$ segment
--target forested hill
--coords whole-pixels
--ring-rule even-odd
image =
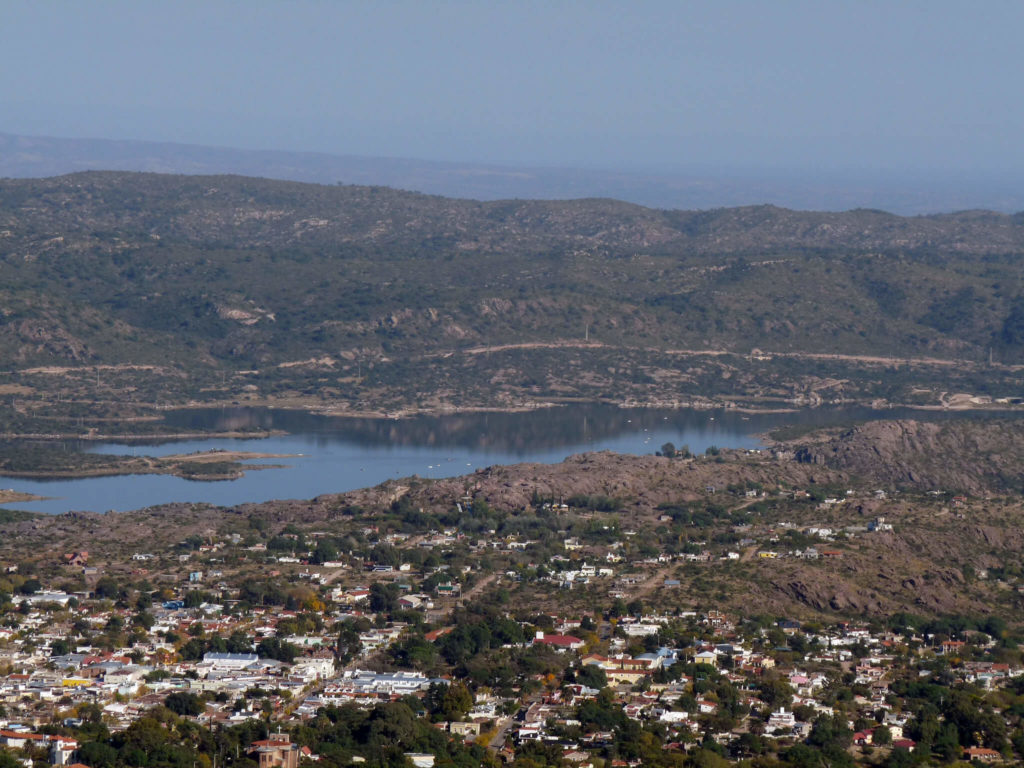
[[[910,219],[870,210],[830,213],[799,212],[765,206],[695,212],[654,210],[610,200],[480,202],[448,199],[378,187],[326,186],[239,177],[90,172],[54,178],[0,181],[0,252],[5,276],[0,289],[0,352],[13,368],[47,364],[156,363],[229,370],[259,369],[302,360],[427,360],[476,347],[581,342],[624,350],[703,349],[747,354],[755,348],[772,353],[818,353],[1024,362],[1024,216],[975,211]],[[517,369],[518,385],[545,394],[550,368],[530,374]],[[607,374],[607,360],[582,355],[578,379]],[[488,386],[500,388],[508,382],[492,369]]]
[[[3,221],[17,245],[40,246],[30,236],[74,235],[77,249],[98,245],[89,238],[113,234],[136,246],[132,238],[157,236],[204,247],[224,245],[234,248],[275,247],[412,246],[419,256],[488,252],[517,253],[535,244],[553,248],[593,247],[611,255],[634,255],[636,248],[651,254],[754,254],[780,248],[856,251],[873,250],[922,256],[929,253],[1002,254],[1024,250],[1024,213],[1013,216],[982,211],[919,217],[901,217],[873,210],[826,213],[792,211],[768,205],[703,211],[665,211],[604,199],[559,201],[519,200],[484,202],[450,199],[379,187],[318,185],[229,176],[182,176],[112,172],[88,172],[46,179],[6,180],[0,182]]]

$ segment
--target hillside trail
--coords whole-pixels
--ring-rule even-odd
[[[480,593],[490,585],[497,577],[497,573],[491,573],[486,576],[461,595],[460,602],[461,602],[474,597]]]
[[[675,564],[668,564],[656,570],[652,576],[634,590],[631,594],[632,599],[636,599],[645,597],[664,584],[665,579],[670,577],[675,568]]]
[[[880,365],[937,366],[947,367],[954,366],[974,365],[977,361],[953,358],[947,359],[928,357],[909,357],[826,353],[761,351],[755,354],[766,358],[779,357],[813,360],[830,360]],[[615,345],[597,341],[565,339],[546,342],[527,342],[479,346],[466,349],[436,353],[430,356],[449,356],[459,351],[471,355],[487,354],[511,350],[579,348],[584,349],[638,349],[627,345]],[[644,351],[682,356],[731,356],[746,357],[753,354],[718,348],[690,349],[664,349],[652,347],[642,347]],[[996,363],[990,365],[1011,370],[1024,369],[1024,366],[1009,366]]]

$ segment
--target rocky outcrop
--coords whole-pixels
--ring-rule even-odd
[[[910,487],[921,490],[940,489],[975,494],[1020,489],[1024,484],[1024,424],[1017,420],[994,419],[990,420],[960,420],[948,422],[925,422],[909,420],[868,422],[839,434],[802,442],[795,447],[794,455],[797,462],[847,472],[883,487]]]

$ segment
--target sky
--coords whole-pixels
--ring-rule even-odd
[[[66,137],[152,140],[223,146],[519,165],[642,170],[695,168],[970,173],[1024,172],[1024,104],[1018,83],[1024,67],[1024,2],[780,0],[687,2],[683,0],[460,2],[260,0],[217,1],[4,0],[0,5],[0,132]]]

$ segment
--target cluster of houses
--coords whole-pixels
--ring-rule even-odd
[[[534,642],[546,642],[574,655],[576,668],[599,667],[624,714],[641,722],[656,721],[668,730],[666,748],[683,748],[708,736],[726,746],[751,729],[787,745],[808,738],[815,720],[819,715],[844,716],[850,729],[862,718],[878,724],[854,732],[853,746],[915,751],[916,743],[903,733],[912,716],[895,704],[890,685],[922,661],[965,652],[965,642],[902,637],[889,632],[871,632],[865,627],[844,622],[830,629],[803,632],[798,622],[780,621],[776,626],[787,636],[799,633],[808,650],[798,661],[788,646],[767,647],[767,632],[741,640],[731,619],[714,611],[699,618],[701,628],[713,628],[715,639],[633,655],[620,649],[627,643],[662,625],[667,617],[647,617],[632,624],[626,638],[613,644],[621,650],[609,654],[587,652],[577,637],[538,635]],[[521,710],[511,731],[517,742],[544,740],[559,744],[571,760],[586,766],[593,749],[611,742],[613,733],[590,732],[567,744],[566,727],[582,725],[574,716],[582,703],[599,695],[597,690],[576,683],[550,692]],[[657,674],[678,664],[697,671],[696,675],[720,675],[734,685],[748,714],[722,731],[714,731],[714,717],[720,705],[715,696],[702,697],[692,674]],[[1024,673],[1024,669],[989,660],[961,661],[948,670],[955,682],[979,684],[988,689],[995,689]],[[850,705],[838,710],[827,694],[847,671],[852,671],[858,692]],[[770,705],[760,698],[759,683],[768,678],[786,683],[787,700]],[[1004,759],[1000,752],[976,746],[964,751],[964,758],[990,762]],[[886,739],[874,741],[880,727],[885,729]],[[971,649],[984,656],[985,643]],[[922,666],[917,674],[925,680],[929,675]]]
[[[578,636],[579,622],[560,620],[554,632],[536,631],[526,644],[548,647],[569,655],[574,669],[599,668],[616,704],[628,718],[661,723],[669,735],[665,747],[683,749],[712,728],[720,702],[695,685],[702,669],[735,685],[747,712],[744,721],[710,736],[727,745],[756,721],[763,736],[791,743],[808,737],[815,716],[840,714],[822,695],[847,670],[861,691],[842,712],[853,728],[855,716],[870,717],[878,726],[855,731],[856,746],[873,746],[879,727],[886,730],[885,748],[914,751],[916,744],[903,733],[910,716],[892,703],[890,684],[919,660],[943,656],[959,658],[970,650],[975,657],[949,667],[956,680],[994,690],[1024,672],[1008,664],[985,659],[985,645],[973,636],[968,640],[908,638],[847,623],[815,631],[788,620],[775,625],[786,637],[799,634],[805,650],[797,658],[786,645],[771,647],[766,633],[742,635],[729,615],[711,612],[622,618],[603,653],[588,649],[588,642]],[[312,718],[321,706],[349,702],[365,706],[413,695],[449,681],[406,669],[387,672],[360,668],[336,669],[327,630],[319,637],[291,638],[309,651],[290,664],[249,653],[208,652],[196,660],[181,660],[172,645],[158,641],[155,626],[179,630],[202,623],[205,632],[227,634],[242,627],[253,638],[272,636],[276,623],[295,614],[287,611],[260,611],[243,619],[212,613],[206,605],[189,610],[172,600],[156,611],[152,641],[115,651],[77,648],[57,656],[49,653],[45,642],[58,640],[62,632],[38,622],[40,646],[18,652],[8,648],[6,661],[20,670],[0,679],[0,699],[10,715],[0,726],[0,743],[14,750],[29,744],[48,748],[54,765],[70,765],[77,745],[74,739],[43,735],[32,728],[46,721],[17,709],[38,701],[70,709],[83,702],[97,705],[114,728],[123,727],[175,691],[221,694],[196,719],[207,724],[238,722],[264,713],[246,694],[254,690],[269,692],[277,717]],[[506,729],[513,742],[556,740],[580,765],[613,737],[610,733],[590,732],[565,745],[566,726],[579,725],[573,716],[583,702],[603,694],[577,682],[549,690],[526,703]],[[464,721],[444,724],[452,735],[470,739],[502,722],[509,703],[483,694]],[[627,650],[637,642],[656,637],[678,622],[687,622],[704,639],[638,653]],[[279,737],[252,746],[254,757],[284,766],[302,757],[299,747]],[[359,636],[366,656],[401,640],[409,628],[402,624],[374,627]],[[788,700],[767,704],[759,695],[759,682],[771,676],[788,684]],[[111,610],[94,615],[88,605],[79,610],[95,623],[109,621]],[[987,762],[998,758],[976,746],[969,757]],[[340,591],[339,597],[359,604],[361,589]],[[676,664],[698,673],[666,674]],[[31,609],[24,618],[30,626],[40,617]],[[286,711],[285,701],[298,702]]]
[[[77,593],[45,589],[18,597],[17,625],[0,627],[0,664],[11,671],[0,679],[0,744],[10,749],[47,747],[53,765],[72,765],[77,747],[75,739],[44,735],[39,729],[59,712],[73,713],[80,705],[94,705],[113,729],[123,728],[176,691],[207,695],[198,722],[232,724],[268,714],[285,722],[313,717],[321,706],[345,703],[367,706],[423,693],[450,680],[380,663],[388,648],[405,640],[421,617],[393,616],[413,623],[390,621],[370,608],[376,584],[391,584],[398,610],[419,612],[437,627],[477,574],[466,564],[432,567],[429,582],[408,563],[363,561],[353,555],[313,565],[306,556],[283,555],[272,558],[286,567],[268,573],[317,587],[323,628],[297,635],[282,622],[299,617],[303,610],[256,607],[241,613],[233,609],[221,565],[228,543],[207,542],[194,554],[175,553],[181,579],[173,597],[144,607],[116,608],[85,590]],[[904,733],[909,717],[893,699],[891,685],[911,667],[923,680],[930,674],[923,660],[946,656],[950,679],[995,690],[1024,671],[989,659],[979,638],[907,638],[849,623],[814,630],[788,620],[754,634],[722,612],[676,610],[670,615],[618,616],[604,635],[583,629],[577,620],[554,617],[553,632],[530,628],[524,647],[554,649],[583,680],[604,679],[615,704],[627,718],[664,725],[667,749],[681,750],[707,736],[726,746],[753,730],[787,745],[807,738],[817,715],[841,715],[853,724],[868,718],[878,725],[855,730],[854,745],[913,750],[917,747]],[[690,542],[689,550],[627,555],[642,537],[630,529],[604,536],[599,546],[559,532],[561,550],[532,567],[540,579],[566,589],[608,583],[609,595],[626,597],[649,577],[633,571],[685,563],[780,558],[829,559],[843,556],[835,542],[854,536],[892,531],[893,525],[880,516],[859,526],[733,525],[728,544]],[[577,714],[583,703],[610,694],[577,681],[553,686],[546,680],[541,694],[505,699],[481,691],[464,721],[443,724],[452,737],[472,739],[496,728],[514,744],[537,740],[557,743],[572,762],[584,766],[615,737],[611,732],[581,730]],[[522,579],[525,552],[539,542],[517,535],[485,535],[471,541],[455,528],[415,535],[367,528],[362,533],[401,551],[420,549],[511,553],[494,578]],[[251,755],[262,766],[297,766],[305,754],[282,733],[252,745]],[[743,718],[719,729],[721,702],[702,684],[711,678],[729,681],[738,692]],[[67,638],[83,634],[82,625],[97,634],[113,625],[131,628],[125,647],[68,646]],[[335,659],[339,621],[356,621],[359,653],[347,669]],[[183,653],[188,639],[238,637],[245,639],[243,652]],[[850,705],[837,709],[825,693],[849,673],[858,691]],[[92,578],[97,567],[84,551],[64,554],[61,565]],[[256,652],[270,638],[290,644],[299,654],[288,662]],[[765,701],[759,684],[768,679],[785,682],[786,700]],[[169,557],[137,552],[130,564],[139,575]],[[813,539],[813,546],[787,550],[782,543],[791,530]],[[787,637],[799,634],[801,650],[767,641],[776,629]],[[975,746],[965,757],[985,762],[999,759]],[[432,765],[432,755],[408,755],[416,765]],[[422,638],[433,643],[452,627],[441,627]],[[270,562],[265,544],[247,549]],[[821,503],[826,510],[846,501],[838,497]],[[760,499],[765,493],[751,490],[744,498]],[[678,580],[663,578],[663,586],[679,586]],[[143,612],[152,620],[146,625],[136,621]]]

